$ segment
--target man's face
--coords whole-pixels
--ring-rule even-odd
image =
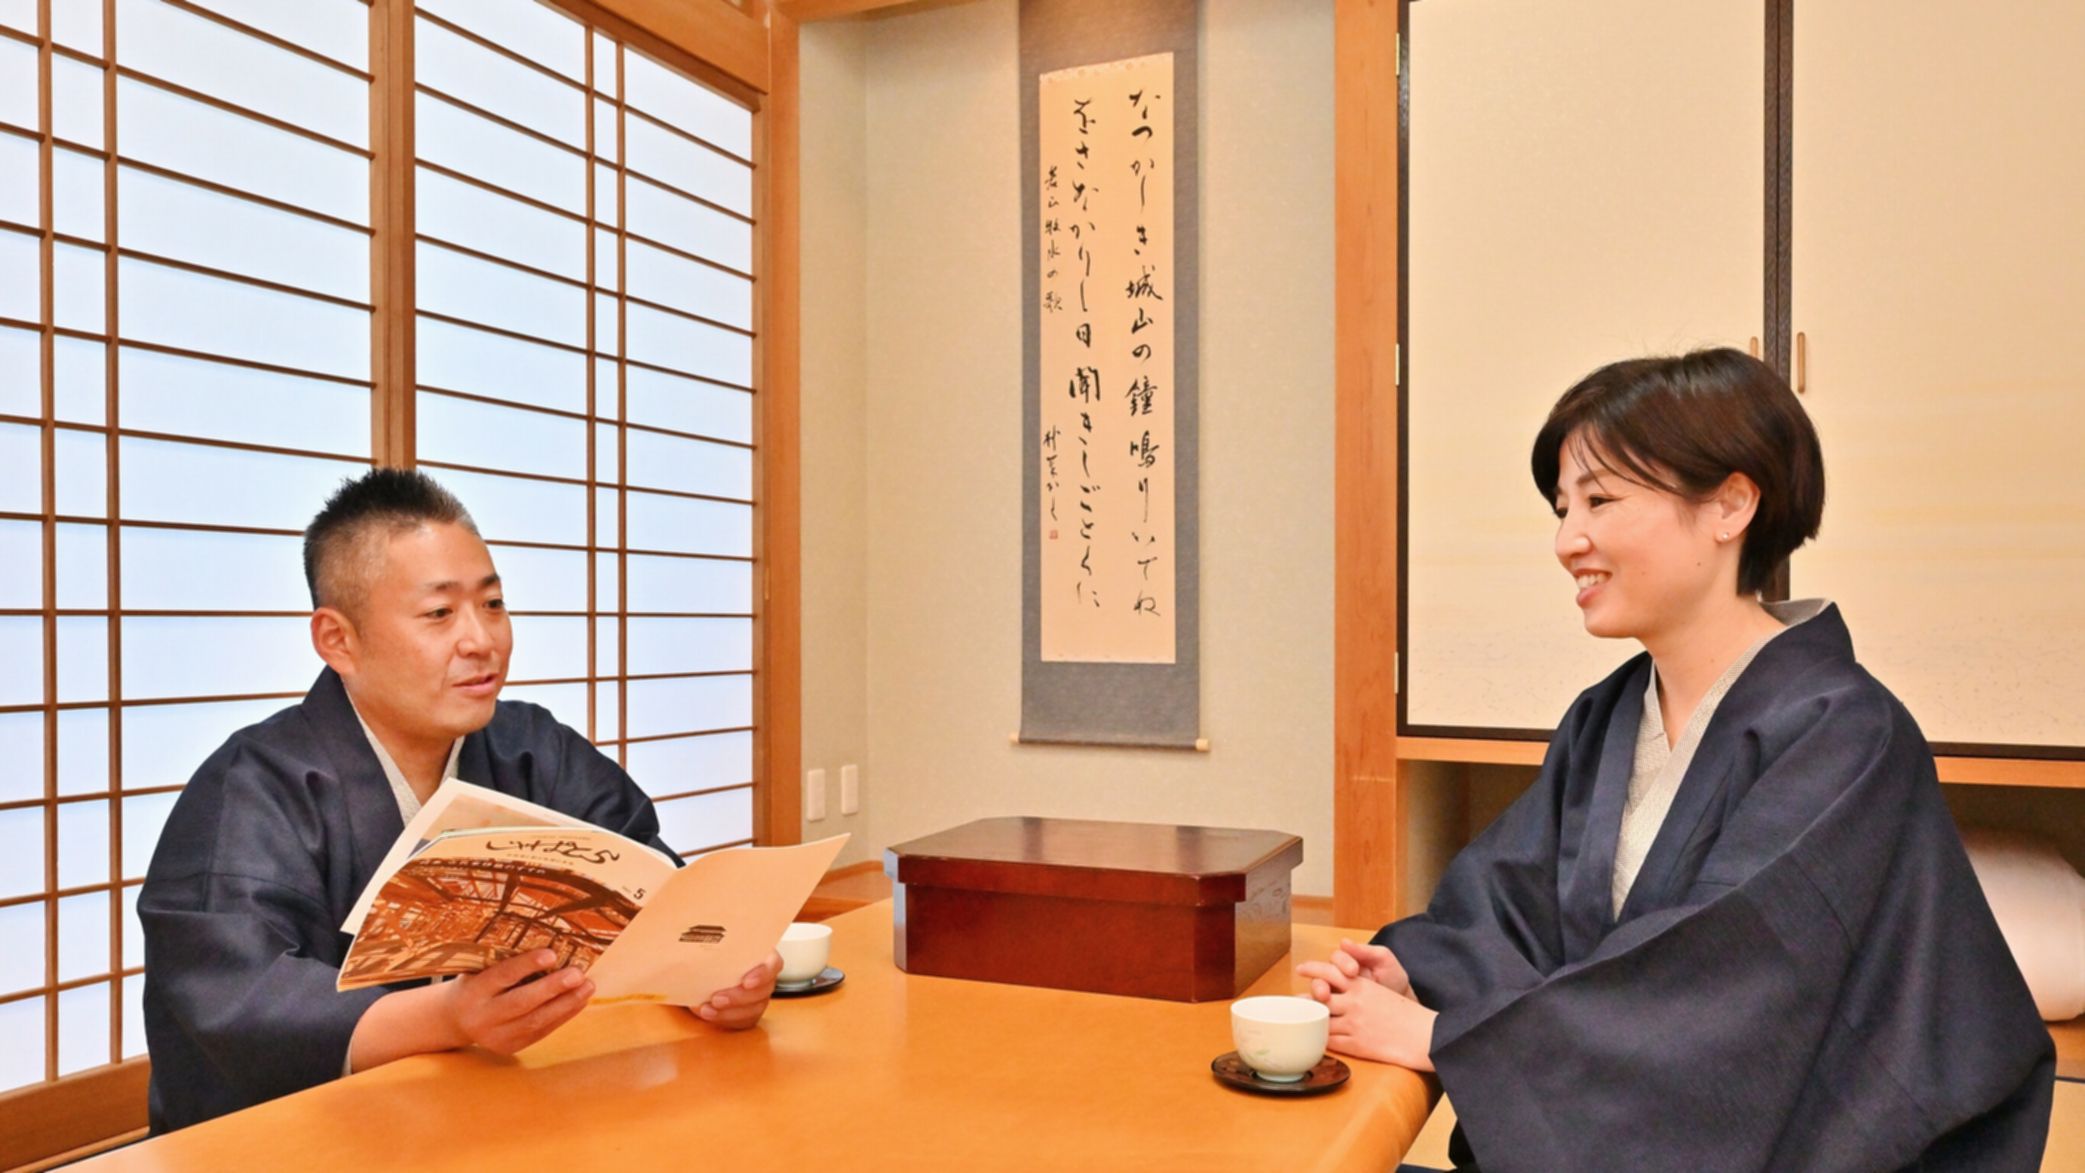
[[[364,597],[352,618],[352,663],[340,671],[359,710],[372,727],[423,743],[445,743],[485,726],[491,720],[512,649],[512,634],[498,575],[485,544],[475,533],[458,524],[431,524],[376,540],[383,544]]]

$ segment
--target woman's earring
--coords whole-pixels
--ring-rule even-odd
[[[1718,541],[1727,541],[1730,539],[1730,535],[1728,531],[1723,531],[1718,534]]]

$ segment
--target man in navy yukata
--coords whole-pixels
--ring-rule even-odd
[[[305,532],[304,564],[313,602],[311,641],[326,666],[302,702],[234,735],[199,768],[175,804],[137,903],[146,944],[144,1012],[152,1069],[150,1103],[153,1132],[167,1131],[410,1055],[473,1046],[504,1054],[522,1050],[584,1009],[594,986],[577,968],[556,969],[550,952],[525,953],[453,981],[339,992],[334,983],[351,938],[339,928],[403,826],[446,778],[455,777],[550,807],[664,849],[652,803],[620,767],[538,705],[499,701],[513,641],[498,570],[458,499],[419,472],[379,469],[343,485]],[[780,959],[772,957],[694,1012],[726,1030],[754,1026],[767,1005]]]

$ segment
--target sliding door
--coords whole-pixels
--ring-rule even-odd
[[[2085,291],[2085,109],[2085,7],[2068,0],[2028,0],[1973,10],[1933,0],[1796,5],[1792,325],[1798,340],[1797,377],[1825,448],[1829,494],[1821,540],[1792,559],[1792,593],[1833,598],[1843,607],[1861,660],[1904,701],[1930,738],[1959,752],[2070,753],[2085,747],[2085,456],[2085,351],[2077,342]]]
[[[541,703],[617,757],[657,802],[665,839],[686,854],[751,840],[756,831],[761,646],[754,611],[774,615],[756,589],[759,461],[779,446],[759,433],[755,276],[764,256],[756,162],[764,132],[742,86],[726,97],[696,54],[581,0],[0,0],[0,1094],[142,1054],[142,945],[135,900],[165,819],[193,770],[231,733],[297,701],[322,668],[310,646],[300,533],[335,486],[378,463],[424,466],[472,507],[505,577],[518,639],[509,698]],[[690,10],[676,2],[612,5],[665,27]],[[764,32],[721,0],[702,0],[725,25],[755,34],[765,74]],[[763,834],[795,839],[793,820]]]
[[[1573,601],[1574,589],[1552,554],[1555,518],[1529,472],[1530,444],[1555,399],[1579,377],[1609,360],[1716,345],[1744,346],[1761,332],[1764,16],[1758,6],[1715,0],[1603,0],[1565,5],[1476,0],[1435,0],[1410,6],[1408,324],[1403,362],[1405,408],[1403,731],[1416,734],[1547,735],[1574,696],[1638,648],[1585,635]]]
[[[333,485],[368,468],[371,456],[370,87],[367,8],[355,0],[0,4],[0,1091],[142,1053],[142,946],[134,902],[161,828],[188,774],[231,732],[295,701],[321,668],[309,645],[299,534]]]
[[[416,461],[472,507],[504,576],[517,639],[508,698],[539,702],[621,761],[657,804],[666,842],[688,855],[754,838],[754,112],[547,3],[420,0],[416,20]]]

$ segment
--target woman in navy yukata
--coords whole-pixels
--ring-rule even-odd
[[[2047,1135],[2054,1048],[1984,899],[1938,787],[1933,756],[1910,713],[1857,663],[1846,623],[1830,602],[1761,603],[1774,569],[1819,529],[1825,492],[1820,443],[1799,401],[1770,367],[1731,349],[1613,363],[1589,375],[1560,398],[1533,444],[1533,483],[1559,518],[1554,549],[1592,636],[1637,639],[1646,650],[1581,695],[1563,716],[1534,784],[1451,863],[1427,910],[1298,969],[1329,1009],[1332,1049],[1437,1074],[1460,1120],[1450,1151],[1460,1169],[2037,1169]]]

